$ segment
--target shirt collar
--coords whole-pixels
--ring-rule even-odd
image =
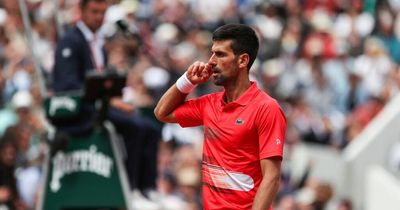
[[[258,90],[257,85],[255,82],[251,82],[251,86],[236,100],[228,104],[237,104],[241,106],[245,106],[246,105],[253,99],[254,99],[255,95],[259,92],[259,88]],[[223,105],[227,105],[226,104],[224,100],[225,94],[224,92],[221,96],[221,101]]]
[[[95,36],[98,38],[102,38],[100,31],[101,30],[97,30],[96,33],[93,33],[87,26],[83,21],[78,21],[77,23],[77,27],[80,29],[84,36],[87,41],[90,42],[94,40]]]

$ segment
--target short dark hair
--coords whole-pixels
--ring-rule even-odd
[[[213,41],[233,40],[231,47],[235,55],[239,55],[240,54],[245,53],[249,54],[250,59],[247,67],[249,70],[257,56],[259,45],[259,41],[257,36],[254,30],[250,27],[246,25],[242,24],[235,24],[234,23],[230,24],[224,25],[216,29],[213,33],[213,38],[212,36]]]
[[[81,9],[85,8],[89,2],[93,1],[98,2],[107,2],[107,0],[80,0],[80,4],[79,5]]]

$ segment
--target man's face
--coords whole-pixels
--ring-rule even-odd
[[[225,40],[221,41],[214,41],[211,51],[213,52],[208,62],[213,65],[213,72],[212,76],[214,80],[214,84],[217,85],[223,86],[227,85],[230,81],[233,81],[238,75],[239,71],[238,64],[239,66],[238,60],[238,56],[235,55],[231,47],[231,40]]]
[[[8,166],[13,166],[16,158],[16,148],[10,145],[6,145],[6,146],[2,148],[0,156],[1,160],[0,161],[4,164]]]
[[[96,1],[91,1],[83,8],[82,9],[82,21],[94,32],[96,31],[102,26],[105,14],[106,11],[108,6],[107,2],[103,1],[98,2]]]

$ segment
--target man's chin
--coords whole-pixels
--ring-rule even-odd
[[[213,85],[219,86],[223,86],[223,81],[216,79],[214,79],[213,83],[215,84]]]
[[[218,86],[224,86],[227,80],[227,78],[220,75],[216,76],[214,76],[213,79],[213,83]]]

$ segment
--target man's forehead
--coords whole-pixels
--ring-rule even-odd
[[[215,40],[217,41],[213,41],[213,44],[211,49],[213,50],[211,51],[217,51],[221,50],[225,51],[228,50],[232,50],[231,46],[232,42],[232,40]]]
[[[108,5],[107,1],[91,1],[89,2],[88,2],[86,6],[82,9],[107,9]]]

